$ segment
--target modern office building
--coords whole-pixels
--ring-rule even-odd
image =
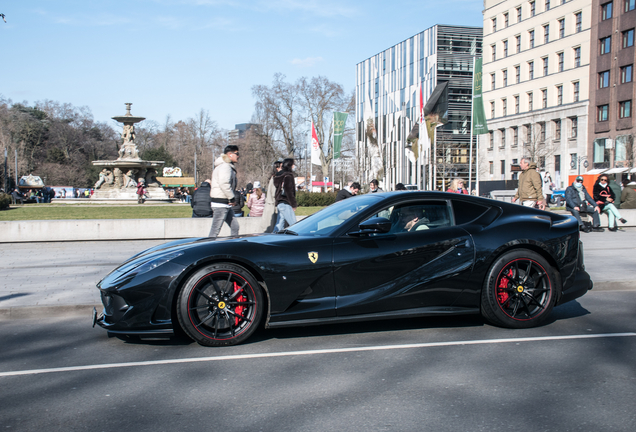
[[[593,0],[591,17],[592,25],[591,31],[592,49],[590,65],[590,119],[588,131],[590,138],[587,150],[587,158],[593,169],[610,168],[617,173],[634,167],[634,136],[636,129],[633,119],[633,106],[635,98],[634,77],[634,66],[636,58],[634,43],[636,20],[636,0],[617,0],[611,1]]]
[[[243,123],[245,124],[236,124],[235,129],[228,132],[228,142],[233,145],[237,141],[246,137],[248,131],[252,130],[256,132],[260,132],[261,126],[260,124]]]
[[[517,178],[517,173],[512,170],[522,157],[531,157],[541,169],[552,173],[552,177],[559,187],[567,187],[568,175],[586,171],[581,163],[588,150],[587,140],[590,75],[590,28],[592,20],[591,0],[484,0],[483,21],[484,25],[483,84],[483,99],[490,133],[480,138],[479,170],[480,180],[508,180]]]
[[[356,69],[356,158],[361,176],[359,181],[364,184],[375,178],[379,179],[384,190],[392,190],[396,183],[413,184],[422,189],[446,189],[451,178],[460,177],[468,181],[470,172],[474,181],[476,169],[469,169],[473,64],[474,56],[481,57],[482,47],[482,29],[478,27],[435,25],[357,64]],[[424,146],[414,152],[406,139],[419,120],[421,88],[425,105],[439,84],[447,83],[448,108],[447,112],[448,122],[437,128],[430,147]],[[431,158],[431,153],[436,153],[437,157]]]

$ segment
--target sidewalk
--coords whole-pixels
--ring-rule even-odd
[[[92,306],[102,307],[96,285],[105,275],[135,253],[164,242],[163,240],[145,240],[141,241],[101,241],[24,243],[0,244],[0,272],[3,276],[0,282],[0,319],[60,315],[85,315],[88,323]],[[636,289],[636,228],[625,228],[618,232],[588,233],[581,234],[584,245],[586,267],[594,282],[594,291]]]

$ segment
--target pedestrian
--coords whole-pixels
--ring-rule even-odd
[[[527,157],[523,157],[520,162],[520,166],[523,171],[519,176],[518,187],[517,191],[513,199],[513,203],[519,200],[521,205],[529,207],[534,207],[536,206],[543,210],[545,209],[545,203],[542,190],[542,180],[539,173],[536,169],[536,164]]]
[[[377,179],[372,179],[369,185],[371,194],[372,193],[383,192],[383,190],[379,187],[379,183]]]
[[[549,172],[545,172],[542,177],[542,188],[545,199],[546,204],[548,207],[552,199],[552,192],[554,188],[554,184],[551,178],[551,176]]]
[[[250,210],[249,217],[262,217],[264,210],[265,206],[266,196],[261,189],[261,185],[260,181],[255,181],[253,185],[252,192],[249,197],[247,202],[247,206]]]
[[[336,196],[335,202],[336,202],[349,198],[358,194],[361,188],[360,184],[357,182],[353,182],[350,186],[348,191],[345,189],[340,190]]]
[[[276,188],[274,184],[274,176],[281,170],[282,162],[280,161],[276,161],[273,166],[272,174],[269,180],[267,190],[265,202],[265,206],[263,211],[261,228],[263,233],[270,233],[274,230],[277,220],[276,197]]]
[[[234,204],[232,206],[232,210],[234,214],[235,217],[243,217],[244,215],[243,208],[245,204],[245,198],[243,194],[243,191],[236,191]]]
[[[407,190],[404,184],[402,183],[397,183],[394,190],[397,191],[403,191]]]
[[[636,209],[636,181],[626,179],[624,182],[625,186],[621,194],[621,208],[626,209]]]
[[[580,231],[587,232],[593,231],[598,232],[603,232],[604,228],[600,228],[600,209],[595,203],[593,198],[586,189],[583,183],[583,176],[578,176],[572,184],[566,188],[565,194],[566,204],[566,210],[570,212],[578,221]],[[591,214],[593,221],[591,228],[586,227],[581,218],[580,213]]]
[[[596,203],[600,208],[602,212],[607,213],[608,217],[608,230],[614,232],[618,230],[616,219],[620,220],[624,224],[628,222],[620,215],[618,210],[613,204],[616,198],[614,192],[610,186],[607,175],[601,173],[594,184],[593,193],[593,197]]]
[[[211,186],[211,179],[207,179],[201,183],[200,187],[196,189],[191,200],[192,214],[192,218],[200,217],[207,218],[211,218],[213,214],[211,206],[211,198],[210,194]]]
[[[137,185],[137,192],[136,192],[138,196],[138,204],[143,204],[144,202],[144,196],[146,192],[144,187],[144,183],[143,180],[140,180]]]
[[[285,224],[292,225],[296,222],[295,211],[297,207],[297,203],[295,197],[295,183],[293,171],[295,167],[293,158],[286,158],[281,165],[281,169],[274,177],[274,184],[276,188],[275,194],[276,198],[276,205],[278,212],[278,217],[274,232],[282,231],[285,227]]]
[[[468,194],[468,190],[464,187],[464,181],[460,179],[454,179],[451,183],[447,191],[448,192],[462,194]]]
[[[239,229],[239,223],[235,218],[232,209],[236,199],[235,197],[237,184],[236,169],[235,165],[239,159],[239,148],[235,145],[229,145],[224,148],[224,153],[216,159],[214,172],[212,177],[210,194],[211,198],[211,204],[213,211],[213,218],[209,238],[216,239],[224,222],[230,226],[232,236],[238,235]]]

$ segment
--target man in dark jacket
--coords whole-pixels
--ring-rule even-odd
[[[578,176],[571,186],[567,187],[565,192],[566,204],[566,208],[577,220],[581,231],[588,232],[592,231],[599,232],[603,232],[604,228],[600,228],[600,209],[595,203],[593,198],[588,192],[583,184],[583,176]],[[587,229],[583,223],[580,216],[580,212],[591,214],[593,221],[592,229]]]
[[[276,225],[273,232],[281,231],[285,228],[285,224],[292,225],[296,222],[295,211],[297,207],[297,203],[295,197],[295,182],[293,170],[295,168],[294,159],[288,158],[283,161],[280,171],[275,174],[274,179],[276,207],[278,211],[278,217]]]
[[[210,179],[206,179],[194,193],[191,201],[192,213],[192,218],[199,217],[209,218],[213,216],[211,205],[210,189],[211,189],[210,183]]]
[[[355,182],[351,184],[350,188],[350,192],[345,189],[340,190],[337,195],[335,201],[336,202],[346,199],[358,194],[360,189],[361,189],[361,185],[357,182]]]

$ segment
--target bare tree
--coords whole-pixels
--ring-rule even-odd
[[[559,146],[554,144],[553,136],[547,134],[547,124],[544,122],[535,122],[533,117],[533,122],[525,125],[524,124],[525,134],[522,141],[523,143],[523,157],[528,157],[537,164],[537,167],[541,169],[545,169],[545,158],[552,155],[558,150]]]

